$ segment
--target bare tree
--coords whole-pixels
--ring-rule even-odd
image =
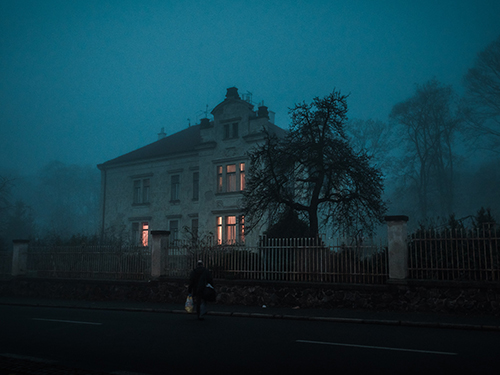
[[[350,119],[346,125],[346,131],[350,139],[350,141],[355,151],[358,152],[365,150],[371,158],[373,163],[379,167],[386,176],[393,171],[395,161],[393,153],[398,147],[393,129],[389,125],[388,123],[383,121],[370,119],[366,120],[358,119]]]
[[[243,201],[245,215],[250,219],[251,227],[255,227],[262,218],[278,218],[288,208],[308,217],[310,236],[318,236],[319,224],[331,224],[334,229],[347,231],[358,228],[370,231],[376,223],[380,223],[386,207],[381,198],[383,187],[381,174],[379,170],[371,166],[369,157],[366,152],[355,152],[349,142],[344,130],[347,110],[346,96],[337,91],[333,92],[324,98],[315,98],[311,104],[298,104],[290,111],[292,122],[285,138],[279,138],[272,134],[267,134],[267,141],[250,154],[251,166]]]
[[[499,152],[500,138],[500,36],[477,55],[474,66],[470,68],[464,78],[464,83],[466,90],[463,102],[463,111],[468,127],[472,134],[481,137],[487,144],[487,148],[492,151]]]
[[[451,86],[444,86],[434,79],[422,85],[417,86],[415,94],[409,99],[394,106],[389,117],[402,126],[406,148],[406,152],[402,167],[405,177],[410,179],[417,195],[417,202],[421,218],[425,219],[430,212],[441,214],[447,214],[452,212],[454,201],[454,166],[455,156],[453,150],[453,143],[460,121],[453,108],[453,92]]]

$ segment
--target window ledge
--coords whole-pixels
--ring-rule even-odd
[[[146,203],[133,203],[132,206],[137,207],[146,207],[150,206],[150,202]]]

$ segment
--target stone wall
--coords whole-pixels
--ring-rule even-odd
[[[370,285],[334,284],[336,285],[321,284],[225,281],[216,281],[216,288],[218,292],[217,303],[229,305],[267,306],[273,307],[328,308],[345,308],[371,310],[432,312],[466,314],[492,314],[500,316],[500,285],[416,282],[409,281],[405,284]],[[19,296],[39,298],[76,299],[92,301],[99,300],[109,300],[175,303],[183,304],[187,293],[186,281],[176,279],[149,282],[68,280],[15,278],[0,281],[0,296]]]

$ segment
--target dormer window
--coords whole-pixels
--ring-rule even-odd
[[[224,139],[231,139],[238,138],[238,123],[236,122],[234,123],[232,123],[224,124]]]

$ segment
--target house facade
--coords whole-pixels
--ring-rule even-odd
[[[248,152],[264,140],[264,129],[283,137],[284,130],[271,123],[267,107],[261,105],[256,111],[252,104],[240,98],[237,88],[232,87],[227,89],[226,98],[212,110],[213,120],[207,118],[201,119],[200,123],[168,136],[161,132],[157,141],[131,152],[98,165],[101,172],[101,230],[103,235],[120,236],[138,244],[148,245],[150,232],[154,230],[169,230],[171,239],[199,238],[212,235],[218,243],[240,243],[255,244],[260,234],[258,230],[245,234],[245,218],[240,207],[249,166]]]

